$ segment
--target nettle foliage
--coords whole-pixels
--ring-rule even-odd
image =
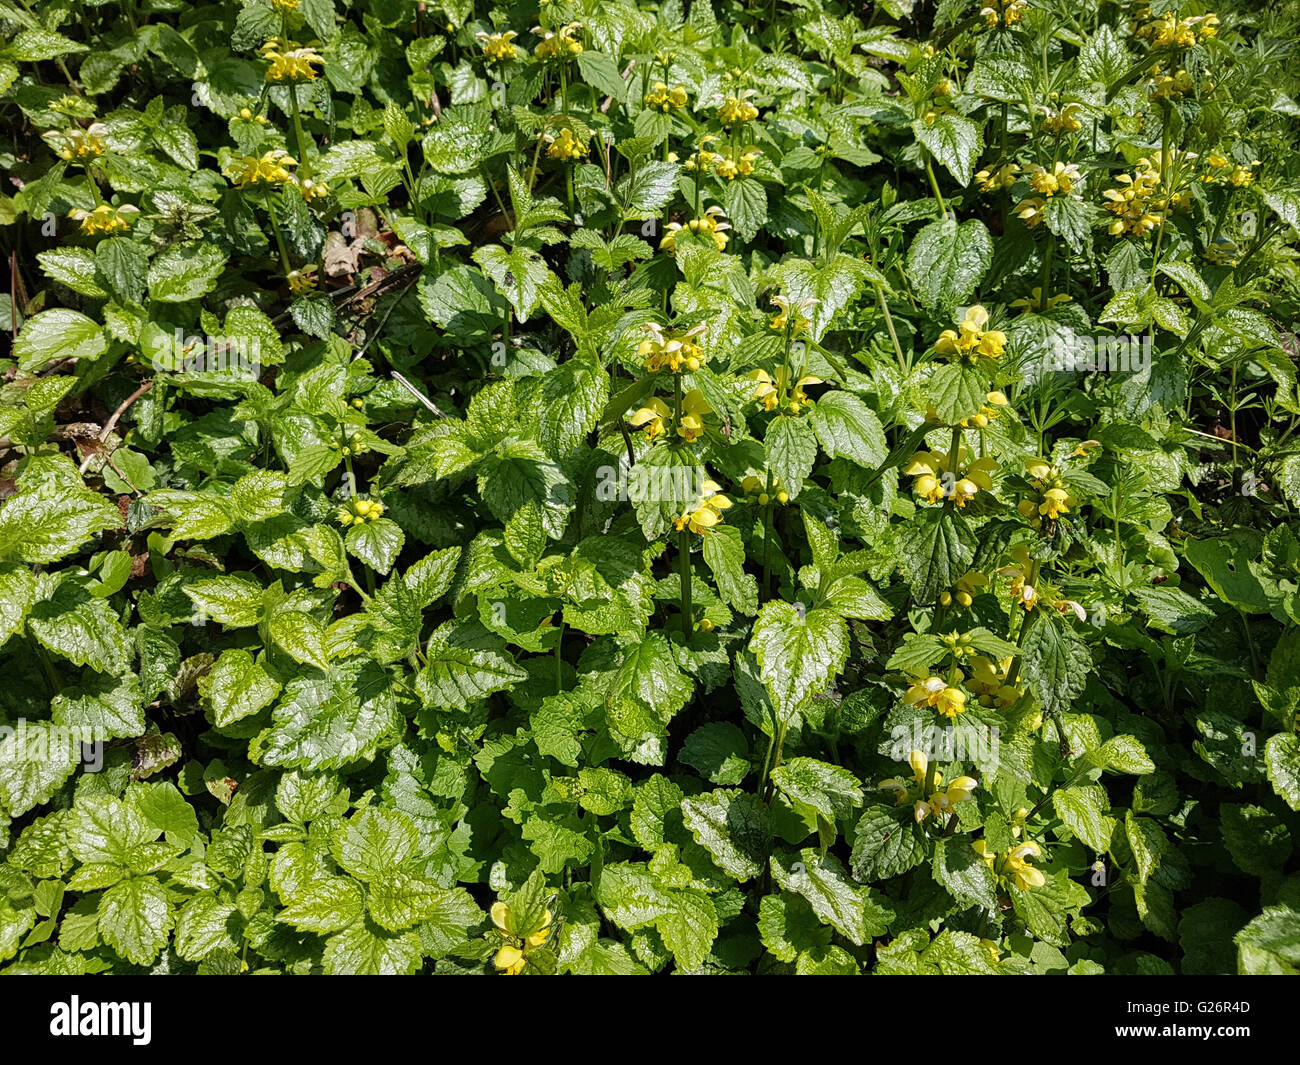
[[[1300,462],[1294,333],[1297,234],[1295,25],[1257,6],[1016,0],[929,5],[600,0],[507,4],[402,0],[0,1],[4,248],[12,273],[0,319],[13,340],[0,391],[0,953],[6,972],[1017,973],[1296,972],[1300,905],[1292,836],[1300,826]]]

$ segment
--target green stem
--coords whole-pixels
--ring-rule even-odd
[[[559,636],[556,643],[555,653],[556,665],[556,689],[557,695],[563,691],[563,669],[562,646],[565,624],[562,617],[558,628]]]
[[[312,174],[311,166],[307,152],[306,139],[302,125],[299,105],[297,97],[297,85],[292,83],[289,87],[293,123],[298,151],[299,174],[301,178],[310,179]]]
[[[278,222],[277,216],[272,198],[268,195],[267,206],[272,226],[273,233],[280,257],[282,266],[286,276],[292,272],[290,262]]]
[[[926,171],[932,190],[937,201],[941,216],[945,216],[947,213],[946,205],[939,188],[930,158],[927,153],[926,160]]]
[[[692,580],[690,555],[692,534],[688,526],[681,528],[679,535],[679,556],[681,589],[680,598],[684,643],[688,647],[694,630],[692,599]]]

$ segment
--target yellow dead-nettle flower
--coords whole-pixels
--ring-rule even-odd
[[[630,425],[642,429],[646,436],[652,440],[656,439],[663,434],[665,426],[665,420],[671,417],[671,413],[665,403],[656,398],[651,398],[645,405],[637,410],[629,420]]]
[[[108,126],[101,122],[96,122],[84,129],[73,127],[66,130],[51,131],[44,134],[44,138],[63,160],[70,161],[83,160],[100,156],[107,150]]]
[[[789,501],[788,493],[782,488],[778,479],[773,478],[770,491],[766,476],[750,475],[744,478],[742,482],[742,488],[746,495],[748,501],[761,506],[765,506],[774,501],[783,505]]]
[[[754,161],[762,154],[761,149],[752,146],[743,150],[739,155],[729,152],[723,156],[717,156],[714,167],[718,176],[726,180],[733,180],[739,176],[746,176],[754,172]]]
[[[941,789],[942,775],[936,771],[932,783],[932,789],[927,796],[925,792],[928,757],[921,750],[913,750],[908,757],[913,774],[909,781],[901,778],[891,778],[881,782],[877,788],[892,796],[895,805],[904,805],[912,800],[915,820],[919,823],[933,815],[937,818],[951,815],[956,803],[969,799],[978,786],[977,781],[967,775],[956,778],[945,788]]]
[[[777,307],[779,313],[768,325],[774,331],[784,330],[790,322],[791,307],[788,298],[779,295],[775,295],[770,298],[771,305]],[[810,322],[804,313],[819,305],[821,301],[815,298],[805,298],[794,309],[793,331],[797,332],[808,328]]]
[[[517,46],[512,43],[518,35],[514,30],[508,30],[501,33],[489,34],[485,32],[478,32],[475,38],[481,42],[483,54],[490,60],[503,61],[515,59],[518,51]]]
[[[967,685],[976,696],[978,702],[985,707],[1009,708],[1019,701],[1024,689],[1008,685],[1006,681],[1013,659],[1009,656],[997,662],[983,656],[974,656],[968,661],[973,673]]]
[[[1062,135],[1077,132],[1082,129],[1082,123],[1078,116],[1081,106],[1077,103],[1069,103],[1058,112],[1047,107],[1042,109],[1045,113],[1043,120],[1043,127],[1045,131],[1057,135]]]
[[[296,42],[276,37],[267,41],[259,50],[262,58],[269,63],[265,76],[267,81],[286,84],[295,84],[317,80],[317,67],[324,67],[325,61],[314,47],[301,45]]]
[[[955,671],[951,678],[934,675],[915,674],[916,680],[904,695],[904,702],[910,706],[926,706],[935,708],[941,715],[953,719],[965,712],[967,698],[965,692],[955,686],[962,678],[960,671]]]
[[[115,207],[105,204],[101,204],[89,211],[77,207],[69,212],[69,217],[80,223],[80,230],[87,235],[109,235],[128,231],[132,227],[134,216],[140,213],[138,207],[128,204]]]
[[[318,181],[311,178],[304,178],[298,185],[303,198],[309,202],[316,199],[323,199],[328,197],[330,193],[329,185],[324,182]]]
[[[688,442],[696,441],[702,434],[704,429],[703,416],[714,411],[699,389],[693,389],[683,397],[681,417],[677,425],[676,434]]]
[[[1229,177],[1229,181],[1236,187],[1244,187],[1253,183],[1255,179],[1253,168],[1260,165],[1260,160],[1254,160],[1250,165],[1238,165],[1234,167]]]
[[[353,499],[339,508],[337,514],[338,520],[343,526],[360,525],[376,521],[383,515],[385,508],[381,502],[365,499]]]
[[[1028,229],[1034,229],[1043,223],[1046,201],[1043,197],[1031,196],[1024,199],[1014,208],[1013,213]]]
[[[810,402],[804,390],[806,386],[823,383],[822,379],[809,375],[802,376],[790,386],[790,378],[794,376],[783,367],[778,367],[775,378],[759,368],[749,373],[749,378],[757,383],[751,397],[761,401],[765,410],[772,411],[780,407],[792,414],[797,414]]]
[[[974,175],[981,192],[992,192],[1011,188],[1018,179],[1020,168],[1017,164],[1010,162],[994,168],[981,170]]]
[[[1121,188],[1104,191],[1105,209],[1118,217],[1107,227],[1112,235],[1128,234],[1142,236],[1154,230],[1164,216],[1165,204],[1158,194],[1161,178],[1160,172],[1146,159],[1141,159],[1133,175],[1121,174],[1116,178]]]
[[[550,158],[564,161],[582,158],[588,154],[588,146],[577,137],[571,129],[565,128],[558,135],[548,132],[544,135],[544,139],[548,146],[546,150],[547,154]]]
[[[645,360],[647,369],[651,372],[658,372],[667,369],[674,373],[693,372],[699,369],[705,359],[701,346],[695,343],[696,338],[702,336],[706,330],[705,325],[698,325],[678,334],[669,334],[658,323],[650,322],[644,327],[652,336],[638,345],[637,354]]]
[[[516,936],[511,929],[511,916],[509,906],[499,901],[493,904],[490,910],[491,920],[504,941],[494,956],[493,963],[500,975],[520,975],[527,966],[527,955],[545,944],[552,931],[552,914],[549,909],[545,910],[542,926],[525,937]]]
[[[1022,546],[1015,546],[1011,552],[1014,563],[999,569],[998,575],[1011,578],[1009,594],[1014,604],[1022,607],[1027,611],[1034,609],[1038,601],[1038,594],[1032,584],[1033,562],[1027,549]]]
[[[535,50],[535,55],[540,58],[575,56],[583,52],[583,47],[578,35],[583,25],[579,22],[573,22],[562,27],[557,31],[543,30],[540,26],[534,27],[531,32],[542,38]]]
[[[644,94],[643,101],[648,108],[666,113],[670,112],[675,109],[683,108],[687,102],[687,94],[685,89],[680,86],[669,87],[664,82],[655,82],[651,91]]]
[[[953,589],[946,590],[941,593],[939,601],[945,607],[950,606],[954,601],[960,606],[966,607],[971,605],[975,595],[979,594],[979,590],[988,585],[988,579],[985,574],[977,570],[968,570],[956,583]]]
[[[726,97],[723,103],[718,109],[718,117],[725,125],[748,122],[758,117],[759,109],[749,102],[750,97],[757,95],[757,91],[753,89],[745,89],[740,94]]]
[[[1043,196],[1049,198],[1058,194],[1069,195],[1081,178],[1079,167],[1075,164],[1067,164],[1057,160],[1050,169],[1037,165],[1031,167],[1029,173],[1029,183],[1032,189]]]
[[[675,252],[677,236],[682,230],[711,238],[717,251],[724,251],[729,239],[726,232],[732,227],[725,221],[725,216],[721,208],[715,205],[708,208],[702,216],[691,220],[684,226],[678,223],[669,223],[659,246],[660,250],[667,251],[670,255]]]
[[[1021,21],[1024,13],[1028,6],[1027,0],[992,0],[991,4],[981,9],[980,14],[984,18],[987,28],[995,28],[1000,25],[1009,26]]]
[[[722,487],[712,480],[705,480],[701,487],[701,493],[693,507],[689,508],[675,520],[675,527],[680,531],[687,528],[691,533],[705,534],[722,521],[722,512],[730,508],[733,503],[724,495],[720,494]]]
[[[282,14],[287,14],[298,11],[300,0],[271,0],[272,7],[278,12]]]
[[[988,847],[986,841],[981,839],[972,843],[972,848],[1002,880],[1011,882],[1024,891],[1042,887],[1047,882],[1044,874],[1029,863],[1029,859],[1041,856],[1041,848],[1035,843],[1030,841],[1016,845],[1000,856]]]
[[[987,457],[968,462],[967,450],[964,446],[959,448],[955,468],[950,468],[950,456],[942,452],[916,452],[903,473],[916,478],[912,486],[913,493],[929,503],[935,504],[949,498],[962,508],[981,491],[991,492],[993,487],[991,474],[997,471],[999,465],[993,458]]]
[[[265,153],[261,156],[233,156],[227,167],[227,173],[240,189],[261,186],[276,187],[295,180],[290,167],[297,167],[297,161],[283,149],[275,149]]]
[[[1006,334],[996,330],[984,330],[990,315],[981,304],[967,308],[957,330],[947,329],[942,332],[935,345],[936,354],[956,356],[973,363],[982,358],[998,358],[1004,353]]]
[[[1061,293],[1049,296],[1044,301],[1041,287],[1036,286],[1032,288],[1030,297],[1023,297],[1011,302],[1010,306],[1040,313],[1045,313],[1060,304],[1071,302],[1071,297],[1067,294]]]
[[[290,291],[297,295],[303,295],[316,289],[318,281],[316,268],[313,264],[297,270],[290,271],[286,278]]]

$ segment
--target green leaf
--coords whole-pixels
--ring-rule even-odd
[[[93,361],[107,350],[107,341],[100,325],[84,315],[70,309],[58,308],[37,314],[26,321],[13,345],[13,352],[22,368],[30,371],[39,370],[52,360],[66,358]]]
[[[0,741],[0,802],[10,815],[17,817],[48,801],[59,787],[73,774],[81,757],[80,744],[71,742],[48,722],[23,722],[21,734],[17,727]]]
[[[209,717],[218,728],[226,727],[254,714],[271,703],[280,692],[281,685],[260,660],[255,660],[249,652],[239,649],[224,651],[214,665],[205,682],[199,682],[206,696],[210,710]]]
[[[96,533],[122,527],[121,512],[104,497],[85,491],[42,485],[32,491],[23,491],[11,496],[0,507],[0,560],[13,560],[31,563],[51,563],[70,555]]]
[[[771,779],[779,790],[793,803],[811,808],[831,823],[842,817],[848,817],[863,801],[861,784],[850,771],[812,758],[800,756],[772,770]]]
[[[938,417],[948,424],[956,424],[978,413],[987,402],[988,380],[977,370],[958,363],[940,365],[932,375],[929,384],[930,395]]]
[[[260,623],[263,613],[262,586],[254,581],[234,576],[225,576],[196,582],[186,585],[183,590],[193,603],[202,618],[232,628],[248,627]]]
[[[391,569],[405,541],[405,535],[398,523],[383,517],[374,520],[355,524],[348,531],[345,542],[348,552],[381,574],[387,574]]]
[[[919,231],[908,250],[907,269],[913,288],[925,307],[950,310],[969,299],[987,272],[992,261],[992,239],[986,226],[978,220],[971,220],[959,225],[953,217],[946,216]]]
[[[1091,849],[1099,854],[1107,853],[1110,849],[1112,835],[1116,826],[1115,820],[1106,814],[1109,804],[1104,788],[1097,785],[1077,785],[1056,790],[1052,797],[1054,809],[1066,827]]]
[[[813,404],[809,418],[818,439],[829,458],[844,456],[864,468],[873,469],[880,467],[885,461],[888,451],[883,429],[875,413],[858,397],[846,392],[834,391],[828,393]]]
[[[721,789],[684,800],[681,804],[682,819],[697,843],[705,848],[719,867],[731,877],[742,882],[758,876],[762,870],[762,861],[771,837],[771,829],[766,806],[758,797],[738,790]]]
[[[441,628],[431,635],[425,651],[427,664],[417,676],[417,689],[427,706],[451,709],[460,709],[497,691],[508,690],[528,677],[504,651],[504,642],[475,622]]]
[[[878,881],[897,876],[921,863],[926,857],[928,848],[924,835],[914,820],[910,807],[893,807],[877,805],[868,807],[857,823],[850,863],[854,877],[860,881]]]
[[[992,869],[971,847],[969,840],[957,837],[936,841],[932,867],[934,878],[962,905],[969,906],[973,905],[991,911],[996,907],[996,884]]]
[[[138,965],[147,965],[153,962],[168,940],[174,917],[166,889],[153,877],[137,877],[121,881],[108,889],[100,900],[98,915],[98,928],[105,942],[124,958]]]
[[[732,786],[740,784],[751,769],[748,745],[743,732],[735,725],[728,722],[710,722],[696,729],[688,736],[678,757],[681,762],[695,769],[706,779],[715,785]]]
[[[868,939],[886,934],[893,913],[870,888],[852,883],[843,866],[834,856],[820,854],[815,848],[800,850],[797,860],[787,861],[774,854],[770,864],[776,881],[782,889],[805,899],[822,922],[830,925],[857,946],[863,946]]]
[[[1070,626],[1042,614],[1032,626],[1022,643],[1023,674],[1045,707],[1050,710],[1066,711],[1082,690],[1092,669],[1092,659],[1088,648]]]
[[[81,666],[88,666],[104,674],[117,675],[129,672],[131,648],[126,632],[109,602],[95,597],[69,571],[63,571],[56,587],[51,590],[48,585],[54,579],[43,574],[38,580],[37,599],[32,606],[27,622],[29,630],[46,648]]]
[[[745,556],[745,546],[739,530],[732,526],[718,525],[703,537],[703,556],[715,579],[719,596],[730,606],[741,614],[752,616],[758,612],[758,590],[756,578],[744,571]]]
[[[214,289],[226,263],[226,255],[213,244],[173,245],[162,252],[150,264],[147,277],[150,297],[158,302],[182,302],[197,299]]]
[[[898,538],[902,569],[912,587],[913,598],[920,604],[933,603],[941,592],[950,588],[968,571],[975,555],[976,538],[965,518],[950,506],[926,508],[919,511],[907,533]]]
[[[1294,733],[1279,733],[1270,737],[1265,746],[1265,761],[1269,779],[1278,795],[1294,810],[1300,811],[1300,741]]]
[[[792,500],[797,497],[813,467],[817,454],[817,445],[813,430],[807,420],[779,415],[769,424],[765,439],[768,468],[788,493]]]
[[[847,625],[837,613],[824,609],[801,610],[788,603],[773,601],[763,607],[755,624],[749,648],[757,657],[763,682],[781,719],[788,720],[808,699],[827,690],[843,668],[849,649]]]
[[[971,181],[974,161],[978,155],[983,142],[979,127],[970,119],[954,114],[938,114],[931,125],[920,119],[913,121],[912,128],[916,140],[922,144],[936,160],[948,170],[959,185],[965,188]]]

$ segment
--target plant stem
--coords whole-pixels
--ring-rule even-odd
[[[693,619],[691,565],[690,557],[691,543],[691,532],[688,525],[679,531],[679,555],[681,590],[680,597],[684,644],[689,646],[694,626]]]
[[[937,201],[941,216],[946,216],[947,212],[946,205],[941,193],[936,179],[931,161],[927,153],[926,160],[926,171],[932,190]]]

